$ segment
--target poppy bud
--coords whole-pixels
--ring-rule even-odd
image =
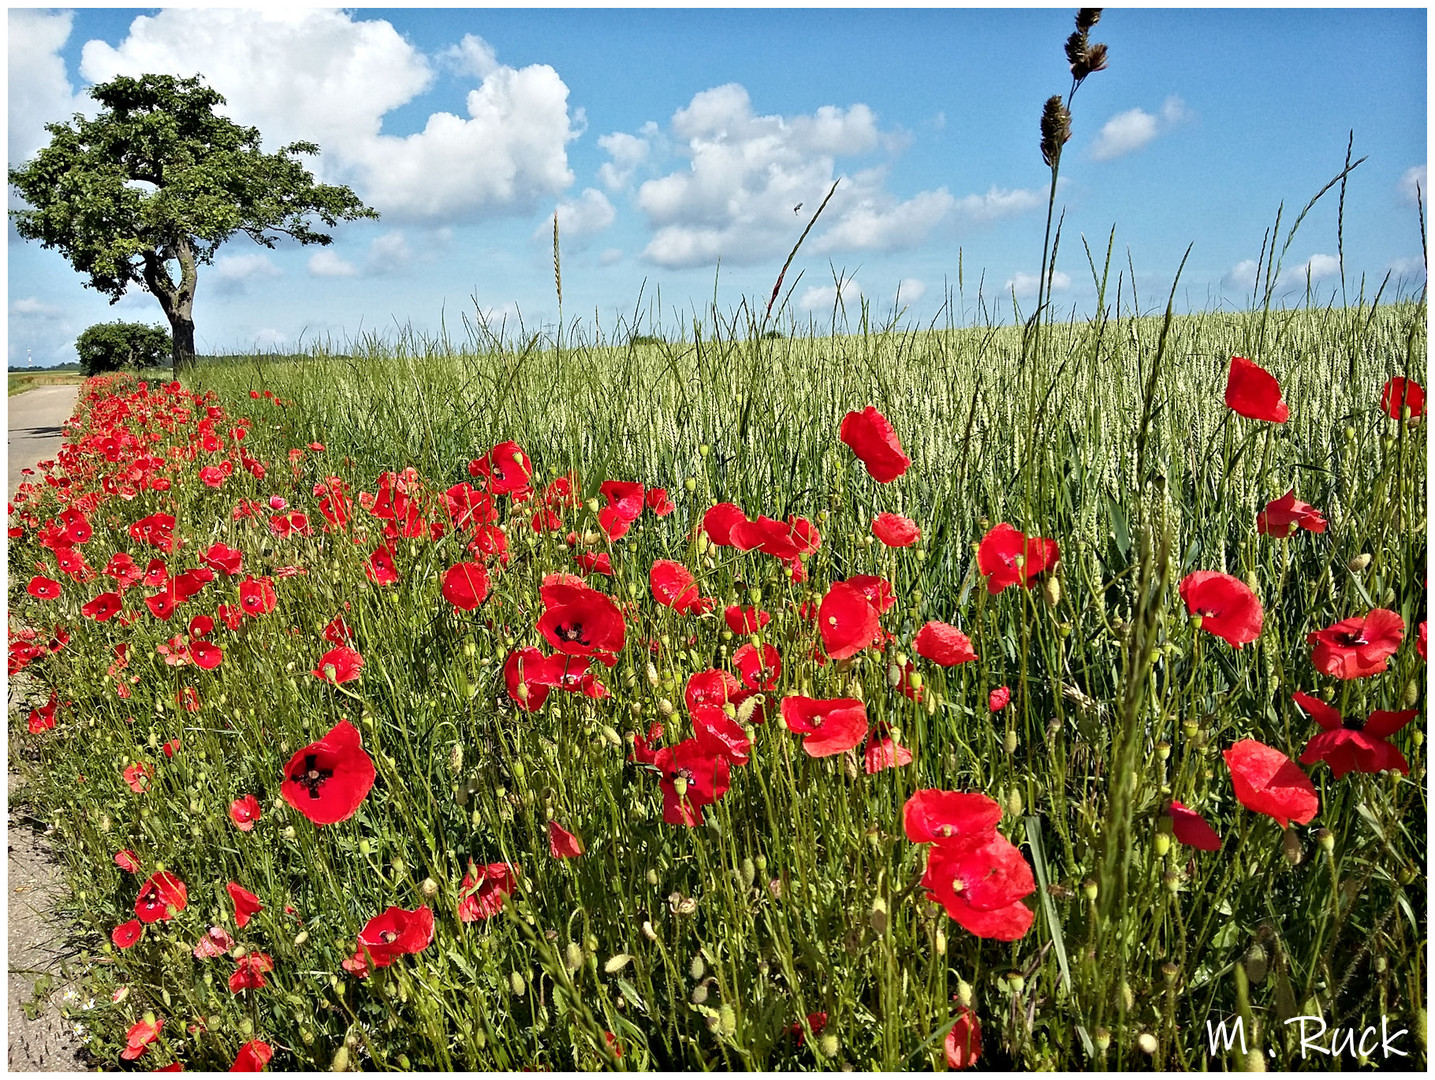
[[[959,978],[957,986],[957,1000],[960,1005],[964,1007],[970,1008],[973,1000],[973,987],[963,979]]]
[[[830,1059],[836,1057],[839,1051],[840,1046],[838,1038],[832,1034],[824,1034],[818,1040],[819,1048],[823,1056]]]
[[[1298,866],[1302,860],[1302,851],[1299,838],[1291,828],[1283,829],[1282,844],[1282,852],[1287,861],[1293,866]]]
[[[1005,809],[1011,816],[1016,817],[1021,816],[1024,805],[1023,798],[1021,792],[1018,788],[1014,787],[1009,790],[1005,803]]]
[[[1010,754],[1014,753],[1018,745],[1018,738],[1014,729],[1008,729],[1004,736],[1003,743],[1003,747],[1006,753]]]
[[[1149,1055],[1154,1055],[1159,1045],[1155,1036],[1148,1032],[1141,1032],[1137,1039],[1137,1044],[1141,1051]]]
[[[1171,844],[1171,836],[1162,832],[1157,834],[1154,840],[1154,849],[1155,855],[1159,858],[1164,858],[1170,850]]]
[[[1082,886],[1083,894],[1089,902],[1094,902],[1098,895],[1098,884],[1094,879],[1088,878],[1083,881]]]
[[[282,834],[285,839],[292,840],[295,838],[296,834],[295,828],[292,826],[286,826]]]
[[[674,705],[668,699],[664,698],[659,700],[657,707],[659,713],[665,718],[673,716],[674,711]]]
[[[650,941],[656,941],[658,937],[657,933],[653,928],[650,921],[645,920],[641,927],[641,931],[645,937]]]
[[[1045,580],[1043,587],[1043,593],[1045,601],[1049,607],[1054,608],[1058,606],[1061,600],[1062,593],[1059,580],[1052,575]]]
[[[583,964],[583,952],[581,946],[576,942],[569,942],[565,949],[564,956],[565,967],[570,974],[575,973]]]
[[[527,981],[524,975],[516,970],[512,970],[509,975],[509,981],[510,987],[514,996],[521,997],[525,994],[527,987]]]
[[[1413,679],[1406,683],[1402,697],[1402,706],[1405,708],[1412,708],[1418,699],[1420,687],[1418,679]]]
[[[684,479],[684,487],[690,493],[695,491],[697,485],[695,477],[689,477]]]
[[[438,894],[439,887],[436,881],[430,877],[426,877],[421,885],[421,891],[425,898],[431,899]]]
[[[349,1058],[349,1048],[345,1045],[341,1044],[333,1057],[331,1067],[331,1071],[338,1072],[344,1072],[348,1070]]]
[[[1169,961],[1162,964],[1161,969],[1164,981],[1167,987],[1174,987],[1179,977],[1179,967],[1174,963]]]
[[[947,951],[947,939],[943,929],[938,928],[935,935],[934,946],[937,955],[941,956],[945,956]]]
[[[887,905],[882,896],[874,899],[870,915],[870,924],[874,932],[879,936],[885,936],[889,921]]]
[[[1265,980],[1267,973],[1267,956],[1261,945],[1257,943],[1252,945],[1245,957],[1243,965],[1246,975],[1250,981],[1259,984]]]
[[[1168,870],[1163,875],[1163,883],[1170,893],[1175,894],[1179,892],[1181,879],[1180,874],[1173,870]]]
[[[1253,593],[1257,592],[1259,583],[1256,575],[1254,571],[1248,571],[1244,578],[1244,582]]]
[[[735,1035],[736,1027],[736,1018],[735,1011],[730,1004],[724,1003],[719,1009],[719,1029],[724,1036],[730,1038]]]
[[[615,974],[627,966],[631,959],[631,955],[624,953],[619,953],[610,958],[605,964],[604,969],[605,974]]]
[[[1095,1032],[1094,1037],[1094,1041],[1098,1051],[1104,1054],[1109,1049],[1111,1041],[1111,1035],[1109,1031],[1103,1027],[1098,1027]]]

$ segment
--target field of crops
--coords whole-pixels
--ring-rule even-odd
[[[920,329],[866,324],[821,337],[716,314],[639,337],[637,329],[357,342],[346,353],[201,362],[182,385],[102,377],[87,384],[68,447],[10,512],[10,668],[36,706],[10,722],[10,757],[66,863],[90,981],[89,1048],[107,1066],[443,1069],[1329,1068],[1339,1061],[1425,1067],[1427,817],[1423,739],[1427,506],[1426,311],[1424,303],[1058,323],[1027,339],[1020,328]]]

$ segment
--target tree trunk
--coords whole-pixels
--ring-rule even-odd
[[[171,317],[173,380],[178,381],[182,373],[193,366],[195,353],[194,338],[194,323],[187,314],[174,313]]]

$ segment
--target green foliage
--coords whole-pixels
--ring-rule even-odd
[[[164,361],[171,351],[171,335],[160,326],[117,321],[92,325],[80,335],[76,342],[76,350],[80,359],[80,370],[87,376],[123,369],[134,370],[157,367]]]
[[[121,76],[92,88],[90,94],[104,108],[93,120],[77,114],[71,122],[46,125],[52,140],[33,160],[9,171],[9,180],[30,208],[10,211],[18,235],[62,252],[91,287],[116,302],[131,285],[143,288],[156,297],[173,328],[175,360],[193,353],[192,304],[198,265],[211,263],[219,246],[239,232],[272,249],[281,235],[305,244],[329,244],[331,237],[310,223],[313,217],[329,228],[339,221],[378,217],[348,187],[319,184],[298,158],[319,152],[315,143],[295,142],[271,154],[260,150],[260,132],[213,113],[226,100],[199,79],[150,74],[135,78]]]

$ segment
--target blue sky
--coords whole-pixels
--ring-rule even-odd
[[[195,312],[200,351],[287,349],[319,338],[341,345],[362,333],[461,328],[460,312],[539,329],[555,320],[550,220],[558,211],[563,245],[564,315],[611,332],[643,295],[644,321],[674,330],[713,301],[727,313],[746,299],[764,304],[783,260],[834,179],[842,181],[788,277],[794,317],[828,326],[841,279],[849,315],[864,297],[883,320],[900,297],[910,324],[927,324],[956,285],[960,248],[965,292],[956,321],[973,319],[979,282],[989,311],[1010,319],[1012,295],[1029,311],[1040,260],[1049,175],[1037,147],[1041,103],[1070,85],[1062,47],[1076,9],[564,10],[177,8],[10,10],[8,147],[12,167],[44,144],[43,123],[94,110],[85,89],[118,74],[201,72],[228,100],[228,115],[262,130],[267,150],[303,138],[324,149],[312,166],[324,181],[349,183],[383,218],[338,227],[332,247],[263,249],[237,236],[201,274]],[[1194,244],[1178,295],[1182,308],[1246,307],[1263,237],[1284,202],[1285,224],[1343,165],[1349,131],[1366,162],[1350,177],[1344,215],[1344,266],[1352,300],[1364,274],[1369,295],[1388,271],[1409,293],[1425,281],[1413,185],[1425,190],[1427,13],[1423,10],[1108,9],[1091,37],[1110,46],[1110,69],[1092,75],[1076,94],[1057,203],[1066,214],[1055,298],[1061,312],[1091,313],[1095,295],[1079,236],[1100,256],[1114,226],[1118,266],[1134,265],[1140,309],[1160,310],[1187,244]],[[8,246],[9,361],[48,364],[73,359],[73,340],[89,324],[116,318],[162,322],[157,302],[140,292],[110,307],[56,254],[20,240],[11,228]],[[1341,299],[1334,191],[1308,215],[1287,252],[1281,293],[1291,305],[1303,300],[1307,273],[1321,303]]]

